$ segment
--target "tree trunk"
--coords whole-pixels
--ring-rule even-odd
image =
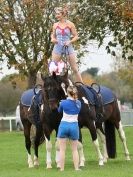
[[[35,86],[37,77],[37,73],[34,71],[30,71],[28,75],[28,89],[31,88],[33,88]]]

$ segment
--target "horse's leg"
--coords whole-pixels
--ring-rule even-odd
[[[123,127],[121,121],[119,122],[119,126],[116,126],[117,130],[118,130],[119,136],[123,144],[125,154],[126,158],[126,160],[130,160],[129,152],[127,146],[125,133],[123,129]]]
[[[122,123],[121,122],[121,118],[119,108],[117,102],[114,102],[114,108],[115,108],[113,112],[112,119],[114,119],[114,123],[117,130],[118,130],[119,136],[123,144],[125,154],[126,158],[126,160],[130,160],[129,152],[127,146],[125,133],[123,129]]]
[[[49,139],[46,138],[46,159],[47,169],[52,168],[52,163],[51,156],[52,144],[49,137]]]
[[[103,158],[102,154],[100,150],[99,143],[97,136],[96,130],[95,123],[93,120],[92,123],[87,127],[89,128],[92,139],[93,142],[96,149],[97,155],[98,155],[99,163],[100,166],[104,165]]]
[[[58,138],[57,138],[55,144],[55,148],[56,152],[55,157],[55,161],[57,165],[57,168],[60,168],[60,151]],[[58,129],[59,128],[55,129],[56,133],[56,138],[57,136],[58,130]]]
[[[97,134],[98,134],[102,144],[103,150],[103,161],[106,162],[107,162],[108,156],[106,144],[106,139],[103,128],[102,127],[102,123],[98,123],[100,124],[96,124],[97,130]]]
[[[46,167],[47,169],[52,168],[51,152],[52,148],[52,144],[50,140],[50,135],[52,131],[48,125],[49,124],[45,124],[43,121],[42,123],[43,129],[44,133],[43,131],[45,137],[46,143],[46,164],[47,166]]]
[[[56,151],[55,159],[57,166],[57,168],[60,168],[60,152],[58,139],[56,139],[55,147]]]
[[[78,146],[79,160],[79,165],[80,167],[84,167],[85,160],[83,148],[82,139],[81,129],[79,127],[79,137]]]
[[[36,132],[35,141],[34,148],[35,152],[34,157],[34,166],[37,167],[39,166],[38,153],[38,149],[40,142],[40,140],[42,136],[42,129],[41,124],[40,126],[36,126]]]
[[[34,167],[33,162],[31,155],[31,148],[30,150],[31,146],[30,133],[31,124],[28,120],[24,120],[23,123],[24,129],[25,143],[28,154],[28,164],[29,168],[30,168]]]

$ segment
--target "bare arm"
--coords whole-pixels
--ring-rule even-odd
[[[70,42],[72,43],[78,40],[79,39],[77,31],[75,26],[72,22],[71,27],[71,32],[73,36],[73,37]]]
[[[51,35],[51,42],[53,43],[57,43],[55,32],[56,28],[56,24],[54,24],[53,27]]]

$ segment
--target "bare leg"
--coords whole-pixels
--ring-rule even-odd
[[[63,171],[64,170],[65,158],[66,142],[68,140],[65,138],[59,138],[59,142],[60,152],[60,171]]]
[[[78,70],[78,67],[76,62],[76,58],[75,54],[69,54],[71,55],[67,56],[68,57],[68,61],[74,73],[76,82],[83,82],[82,78]]]
[[[57,138],[55,145],[56,152],[56,156],[55,159],[57,166],[57,168],[60,168],[60,153],[59,142]]]
[[[61,55],[53,53],[52,54],[52,61],[54,61],[59,62],[61,59]]]
[[[79,156],[77,148],[78,148],[78,140],[73,140],[75,141],[71,140],[71,146],[72,150],[73,160],[75,170],[78,170],[79,168]]]
[[[79,161],[79,166],[82,167],[84,166],[85,160],[84,154],[83,147],[82,143],[78,141],[78,147],[79,159],[80,163]]]

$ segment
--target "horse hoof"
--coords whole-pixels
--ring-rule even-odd
[[[36,159],[34,162],[34,166],[37,167],[39,166],[39,163]]]
[[[52,169],[52,166],[48,166],[45,168],[49,169]]]
[[[29,164],[29,168],[33,168],[35,166],[33,164]]]
[[[126,159],[128,161],[130,161],[131,160],[129,156],[127,156]]]
[[[60,163],[57,163],[57,168],[60,168]]]
[[[84,166],[84,161],[82,162],[80,162],[79,167],[84,167],[85,165]]]
[[[47,164],[47,167],[45,168],[50,169],[52,168],[51,164]]]
[[[37,168],[39,167],[39,163],[34,163],[34,167]]]
[[[99,166],[103,166],[104,164],[103,160],[100,160],[99,162]]]

